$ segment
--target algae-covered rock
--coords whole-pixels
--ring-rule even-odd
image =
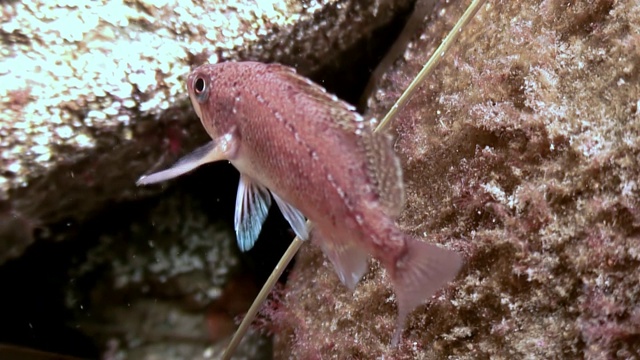
[[[397,150],[402,159],[407,192],[407,207],[397,222],[408,232],[462,253],[467,261],[457,280],[412,314],[398,349],[388,347],[395,324],[396,310],[392,288],[382,268],[375,264],[352,294],[341,284],[330,265],[315,246],[307,246],[301,253],[280,303],[271,315],[280,333],[278,344],[280,358],[308,358],[319,353],[321,358],[463,359],[636,358],[640,356],[640,189],[637,183],[640,173],[640,6],[637,1],[540,1],[526,2],[488,1],[461,35],[460,39],[394,122]],[[402,60],[384,76],[379,89],[370,100],[370,115],[381,117],[406,86],[462,12],[467,2],[454,1],[439,7],[434,18],[409,45]]]
[[[0,36],[0,191],[0,249],[9,249],[0,254],[0,265],[6,259],[20,254],[34,239],[31,235],[35,226],[64,221],[84,221],[109,202],[134,199],[158,190],[137,190],[133,183],[144,172],[164,166],[205,141],[205,134],[188,103],[184,81],[191,68],[206,62],[247,59],[269,62],[279,62],[297,67],[300,73],[307,75],[325,66],[340,63],[343,52],[391,19],[410,2],[338,0],[316,1],[195,1],[127,1],[3,2]]]

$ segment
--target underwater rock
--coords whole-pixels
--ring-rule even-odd
[[[244,59],[283,63],[296,67],[301,74],[309,74],[328,64],[335,66],[344,50],[366,37],[405,8],[409,2],[335,0],[322,2],[294,1],[255,2],[251,1],[186,3],[175,1],[94,2],[70,1],[60,4],[44,2],[8,2],[2,6],[3,21],[0,25],[0,126],[0,209],[0,222],[13,221],[9,216],[16,214],[29,223],[48,224],[67,220],[82,221],[109,202],[127,200],[158,192],[159,187],[138,190],[133,183],[143,173],[170,163],[182,154],[199,145],[206,136],[188,103],[184,79],[192,67],[207,62]],[[0,248],[12,248],[9,254],[0,254],[0,264],[9,256],[18,256],[33,239],[27,236],[17,242],[11,237],[0,237]]]
[[[399,348],[388,347],[395,326],[396,308],[391,286],[382,268],[375,264],[352,294],[342,284],[317,247],[306,245],[299,255],[273,319],[277,333],[276,354],[282,358],[307,358],[314,353],[329,358],[459,359],[496,358],[632,358],[640,356],[640,187],[640,70],[640,7],[636,1],[567,2],[549,0],[525,3],[488,1],[435,70],[392,124],[397,135],[396,150],[402,158],[408,203],[398,222],[402,228],[429,241],[463,253],[467,264],[454,282],[411,315]],[[384,76],[369,102],[369,115],[380,118],[395,101],[459,17],[467,2],[453,1],[436,9],[434,18],[408,46],[403,57]]]

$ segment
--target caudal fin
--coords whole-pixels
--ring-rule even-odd
[[[462,257],[455,252],[438,247],[409,237],[406,242],[407,250],[406,254],[396,261],[394,270],[390,272],[395,290],[398,306],[397,328],[392,339],[392,346],[396,346],[400,339],[407,317],[416,307],[420,305],[433,295],[436,291],[455,278],[462,265]]]

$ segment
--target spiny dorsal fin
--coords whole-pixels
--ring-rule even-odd
[[[325,91],[322,87],[296,74],[293,69],[276,64],[270,64],[270,70],[303,91],[305,95],[320,103],[328,111],[335,124],[343,131],[355,135],[367,161],[366,167],[368,175],[374,190],[379,197],[381,204],[386,208],[389,215],[395,217],[399,215],[404,205],[404,190],[402,178],[402,173],[399,161],[393,149],[393,140],[390,134],[380,133],[374,133],[375,119],[367,121],[350,105]]]
[[[395,153],[393,147],[393,140],[391,135],[383,132],[377,133],[372,132],[361,136],[361,143],[365,152],[367,163],[366,165],[369,177],[379,197],[381,204],[386,208],[389,215],[395,217],[399,215],[403,208],[404,204],[404,189],[402,175],[402,171],[399,159]]]

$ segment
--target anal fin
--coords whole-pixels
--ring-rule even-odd
[[[336,241],[326,237],[315,230],[313,234],[314,241],[317,241],[324,253],[329,259],[333,265],[336,272],[342,283],[353,291],[362,277],[368,271],[368,262],[369,256],[367,252],[360,248],[354,243],[349,241]]]

